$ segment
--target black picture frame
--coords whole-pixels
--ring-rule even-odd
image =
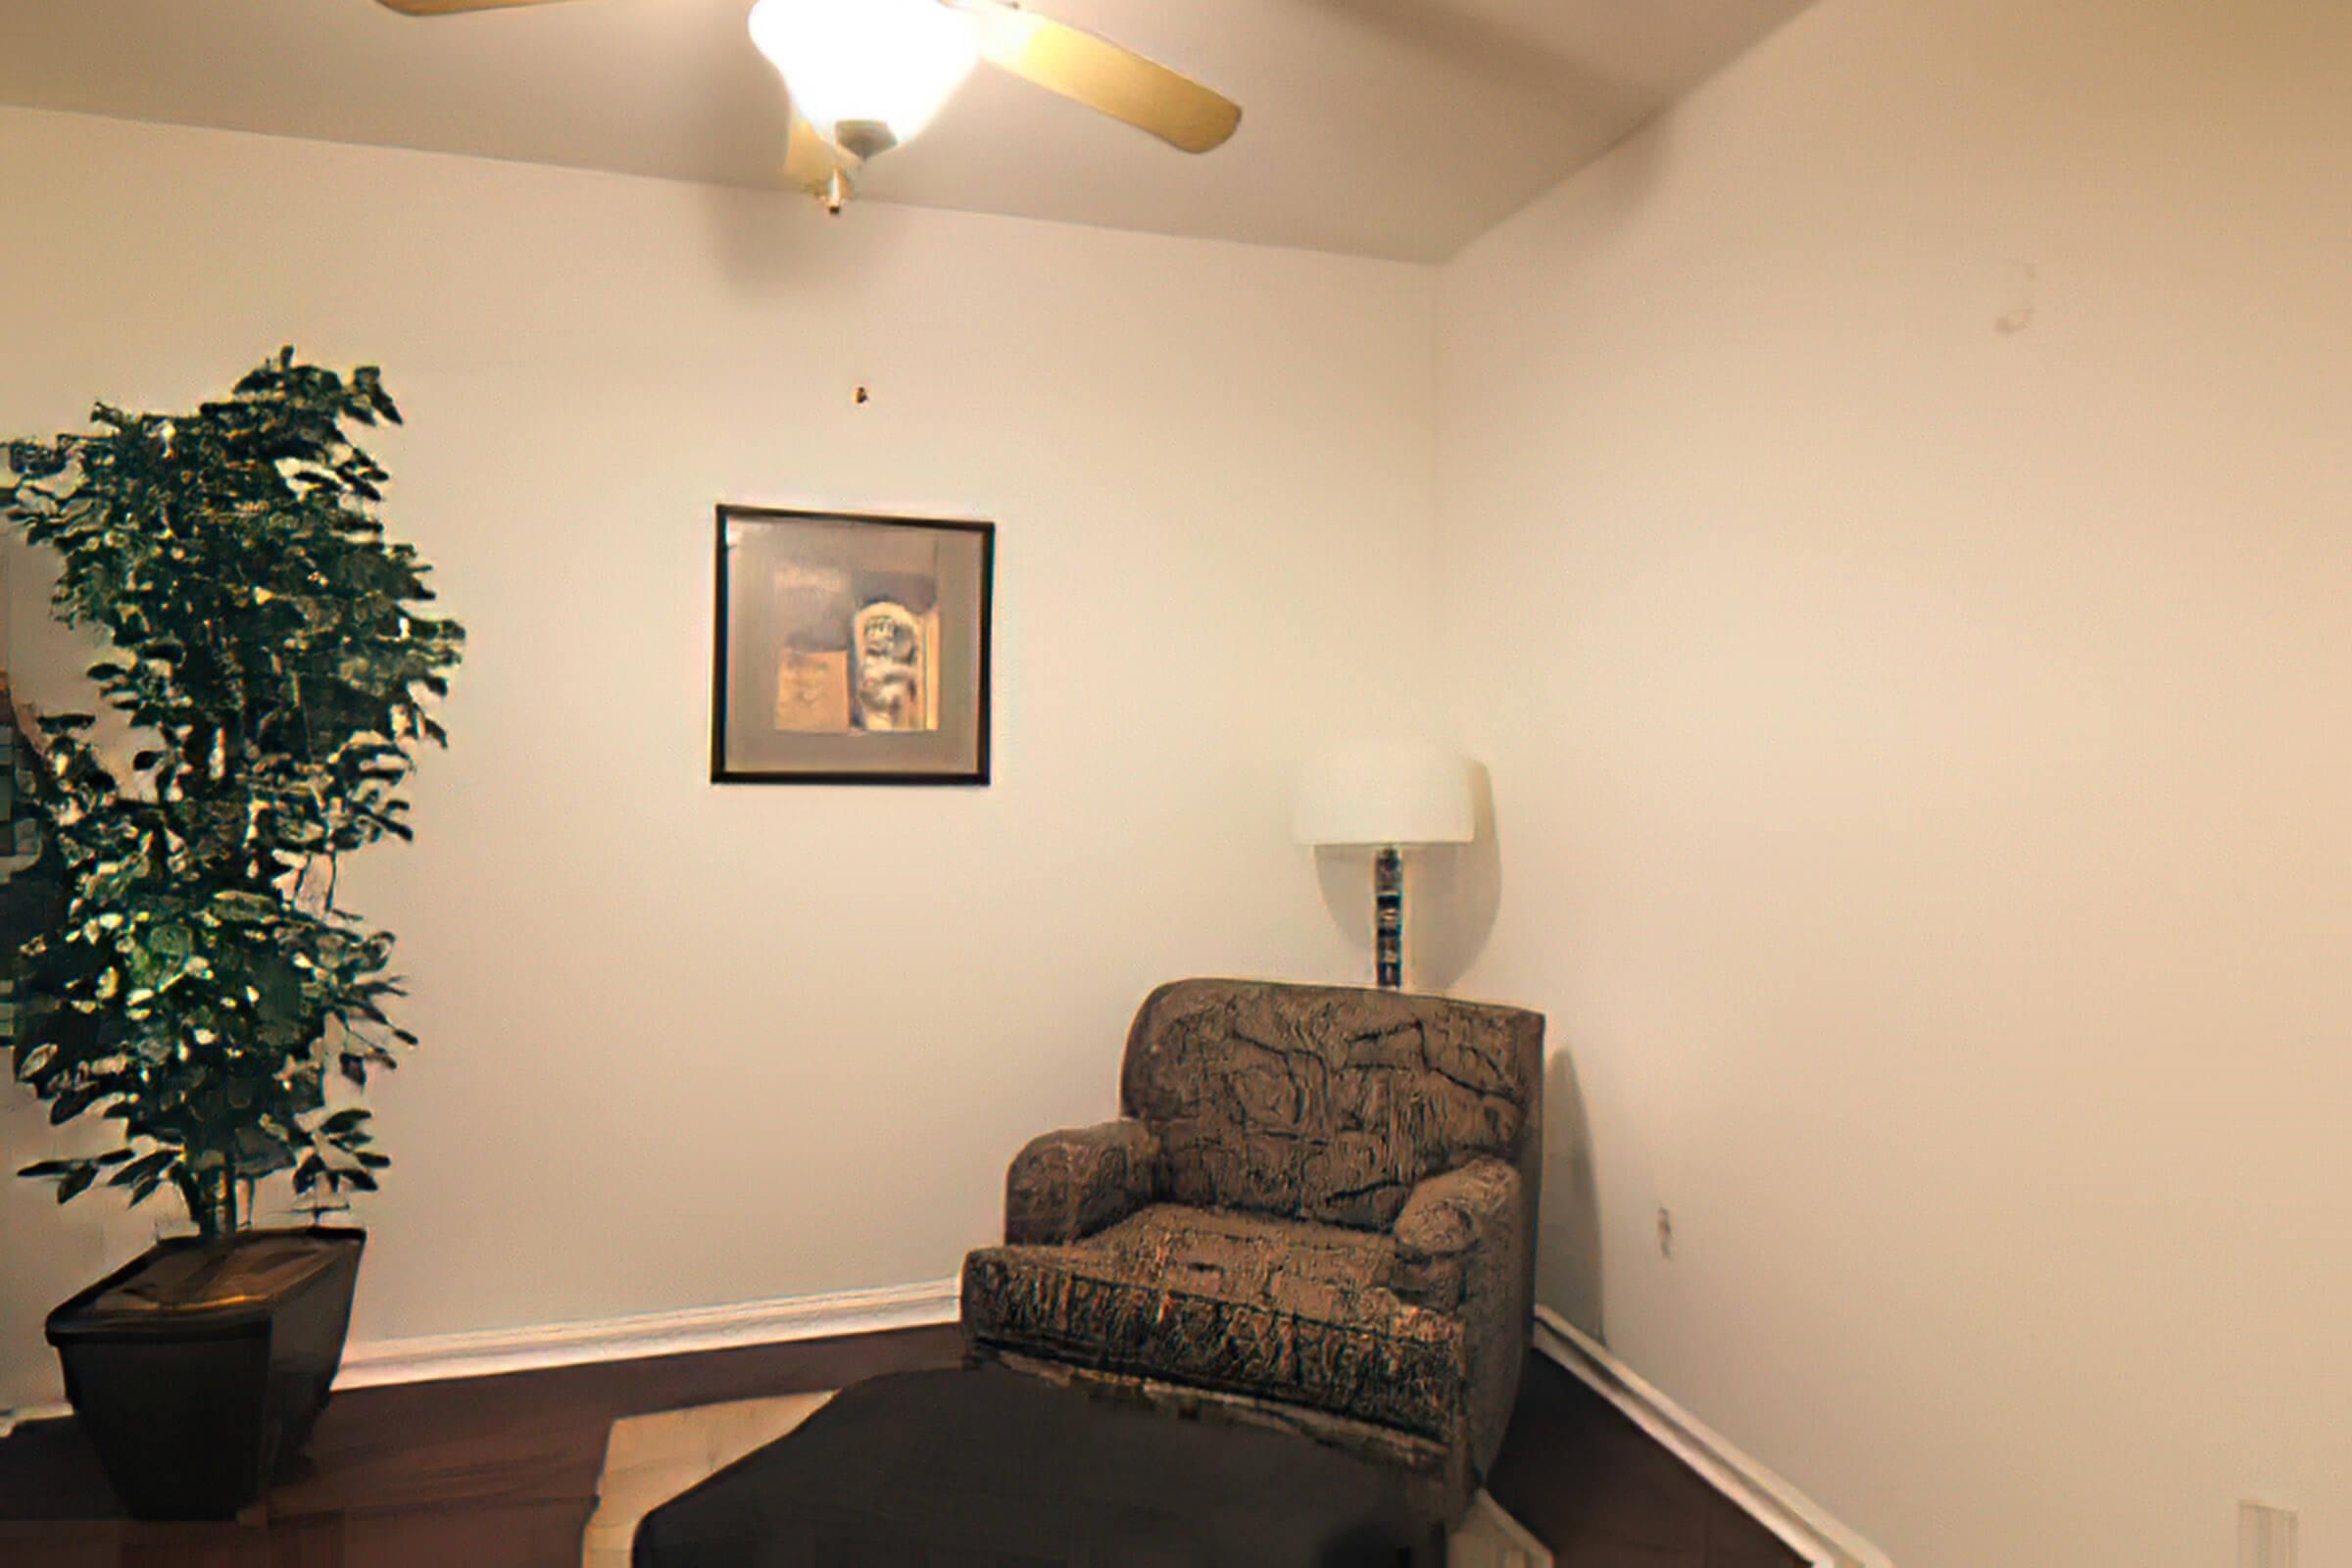
[[[862,512],[774,508],[720,502],[714,516],[714,610],[710,778],[715,784],[939,786],[987,786],[992,779],[993,617],[996,523],[977,519],[921,517]],[[730,656],[735,634],[730,590],[730,528],[766,523],[847,524],[934,531],[975,538],[978,547],[977,646],[973,760],[969,767],[927,769],[837,767],[815,768],[762,768],[730,763],[728,717],[731,702]]]

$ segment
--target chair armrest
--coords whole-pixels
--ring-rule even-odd
[[[1013,1159],[1006,1181],[1004,1236],[1008,1245],[1067,1244],[1106,1227],[1152,1201],[1155,1194],[1158,1140],[1146,1123],[1122,1119],[1086,1128],[1057,1131],[1033,1140]]]
[[[1393,1228],[1396,1250],[1393,1290],[1405,1302],[1447,1313],[1460,1321],[1470,1380],[1468,1400],[1472,1451],[1481,1470],[1498,1449],[1519,1384],[1531,1320],[1533,1194],[1526,1192],[1518,1169],[1494,1158],[1482,1158],[1417,1185]]]
[[[1418,1184],[1409,1195],[1392,1232],[1397,1248],[1396,1294],[1412,1303],[1453,1312],[1462,1306],[1466,1293],[1476,1294],[1483,1282],[1477,1275],[1516,1269],[1515,1242],[1520,1223],[1520,1175],[1513,1167],[1494,1158],[1483,1158]]]

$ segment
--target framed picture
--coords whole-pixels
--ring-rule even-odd
[[[994,554],[993,523],[723,506],[718,507],[711,777],[717,783],[987,784],[990,774],[991,611]]]

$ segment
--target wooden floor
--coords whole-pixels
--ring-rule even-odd
[[[1801,1568],[1804,1560],[1576,1377],[1541,1353],[1531,1351],[1512,1422],[1487,1487],[1499,1503],[1553,1549],[1559,1568]]]
[[[619,1416],[699,1403],[832,1388],[886,1371],[953,1364],[960,1354],[956,1330],[945,1327],[440,1383],[341,1393],[318,1422],[308,1453],[245,1524],[153,1525],[125,1522],[73,1421],[30,1424],[0,1443],[0,1565],[30,1568],[576,1568],[610,1424]],[[1516,1417],[1490,1485],[1497,1499],[1551,1546],[1561,1568],[1796,1568],[1800,1560],[1561,1367],[1532,1354]]]

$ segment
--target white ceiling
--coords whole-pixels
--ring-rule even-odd
[[[983,67],[923,136],[875,163],[861,186],[874,199],[1427,261],[1441,259],[1601,152],[1804,5],[1808,0],[1032,0],[1036,10],[1121,41],[1217,86],[1246,108],[1240,133],[1221,151],[1194,158]],[[743,30],[749,0],[608,0],[425,21],[405,20],[367,0],[0,0],[0,102],[742,185],[775,184],[785,117],[779,84]]]

